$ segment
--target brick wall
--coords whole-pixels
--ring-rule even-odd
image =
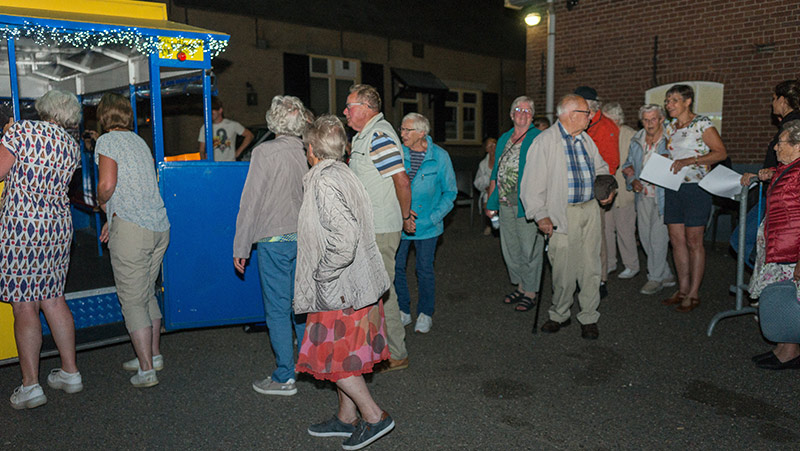
[[[734,163],[757,163],[762,161],[769,141],[776,130],[770,119],[773,86],[784,80],[800,77],[800,3],[796,0],[674,0],[670,2],[619,0],[581,0],[579,6],[568,12],[563,1],[556,1],[555,101],[581,84],[594,87],[605,101],[619,101],[623,107],[630,126],[636,126],[638,108],[643,103],[645,90],[659,85],[681,81],[712,81],[724,84],[723,118],[723,140]],[[546,51],[547,25],[544,19],[541,25],[528,30],[526,68],[527,92],[534,97],[539,111],[543,112],[545,103],[544,79],[541,73],[541,54]],[[658,35],[658,62],[655,84],[653,80],[653,43]]]

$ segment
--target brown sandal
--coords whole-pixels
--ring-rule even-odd
[[[682,304],[674,309],[678,312],[684,313],[689,312],[696,308],[701,304],[699,298],[688,298],[688,297],[684,299],[690,303],[687,305]]]
[[[670,306],[682,303],[683,300],[686,296],[686,294],[679,292],[681,291],[677,291],[669,298],[661,301],[662,305]]]

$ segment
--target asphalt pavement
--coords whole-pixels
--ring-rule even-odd
[[[577,322],[555,334],[531,333],[535,312],[517,313],[501,299],[511,289],[496,237],[482,235],[478,221],[470,225],[468,208],[460,208],[451,216],[436,255],[437,299],[432,332],[414,335],[412,325],[406,329],[411,366],[406,370],[368,376],[368,385],[377,402],[395,418],[396,429],[369,448],[374,450],[625,449],[800,449],[800,421],[797,396],[800,391],[800,372],[755,369],[749,357],[769,349],[752,314],[721,320],[710,338],[705,333],[714,314],[734,307],[735,300],[727,291],[735,276],[735,260],[724,246],[707,244],[708,260],[699,309],[680,314],[658,302],[672,292],[649,296],[637,293],[646,280],[644,271],[626,282],[610,276],[609,297],[600,303],[599,341],[583,340]],[[341,438],[313,438],[305,432],[308,425],[331,417],[337,406],[333,385],[300,376],[295,397],[269,397],[252,391],[251,382],[269,375],[275,363],[266,333],[244,333],[241,326],[171,332],[163,338],[164,370],[159,373],[160,385],[147,389],[134,389],[120,363],[134,356],[129,342],[78,353],[85,390],[72,395],[46,388],[46,374],[59,365],[58,357],[42,359],[40,377],[49,403],[35,409],[15,412],[6,400],[4,425],[0,426],[0,449],[215,449],[340,450]],[[21,380],[18,364],[0,367],[0,391],[6,399]],[[545,274],[539,325],[547,319],[551,284]],[[414,295],[415,278],[410,267],[409,277]]]

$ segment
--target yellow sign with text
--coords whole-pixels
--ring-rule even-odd
[[[159,58],[164,59],[174,59],[180,61],[204,61],[204,53],[203,40],[199,39],[192,39],[168,37],[159,36]]]

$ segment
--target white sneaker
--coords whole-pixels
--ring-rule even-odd
[[[142,388],[153,387],[159,383],[156,373],[156,369],[151,370],[147,371],[138,370],[130,379],[132,385],[137,388]]]
[[[47,399],[40,385],[35,383],[34,385],[27,387],[22,385],[16,388],[10,398],[10,401],[13,408],[19,410],[28,408],[28,409],[40,406],[46,403]]]
[[[659,281],[650,280],[640,289],[640,293],[648,295],[654,294],[658,292],[663,289],[663,284]]]
[[[415,327],[415,332],[422,333],[428,333],[432,326],[432,318],[426,314],[420,313],[418,316]]]
[[[291,396],[297,393],[296,383],[295,379],[291,378],[283,383],[273,381],[269,375],[266,379],[253,382],[252,387],[256,392],[268,395]]]
[[[670,278],[662,280],[661,283],[663,287],[673,287],[677,284],[676,281],[675,277],[670,277]]]
[[[134,358],[130,360],[123,363],[123,369],[129,371],[139,371],[140,367],[138,358]],[[157,371],[161,371],[164,366],[163,356],[160,354],[152,357],[152,362],[153,368]]]
[[[54,389],[60,389],[68,393],[75,393],[80,392],[83,388],[82,380],[80,372],[72,373],[68,373],[59,368],[56,368],[51,371],[47,378],[47,382],[50,387]]]
[[[402,324],[404,327],[412,323],[412,319],[411,314],[400,311],[400,316]]]
[[[617,277],[620,279],[628,279],[632,278],[637,275],[639,271],[634,271],[628,268],[625,269],[625,270],[620,273]]]

